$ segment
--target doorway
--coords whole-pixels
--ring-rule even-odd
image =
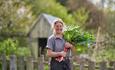
[[[38,38],[38,47],[39,45],[38,50],[38,55],[39,57],[42,53],[44,55],[45,54],[45,50],[47,43],[47,38]]]

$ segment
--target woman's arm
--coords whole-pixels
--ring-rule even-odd
[[[65,57],[66,56],[66,52],[62,51],[63,52],[53,52],[51,49],[47,49],[47,55],[50,57],[56,57],[61,56]]]

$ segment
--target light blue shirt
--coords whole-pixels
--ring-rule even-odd
[[[52,35],[48,38],[47,45],[46,47],[54,51],[55,52],[59,52],[63,51],[65,42],[64,38],[59,38],[54,35]]]
[[[49,49],[50,49],[55,52],[59,52],[64,51],[64,47],[66,40],[65,42],[64,38],[59,38],[54,35],[51,35],[48,39],[46,48],[47,47]],[[71,56],[70,49],[67,53],[67,56],[65,57],[70,57]]]

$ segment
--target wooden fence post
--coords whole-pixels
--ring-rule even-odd
[[[71,57],[70,60],[71,70],[75,70],[73,68],[73,59]]]
[[[95,62],[94,62],[90,60],[88,62],[88,70],[95,70]]]
[[[48,61],[48,70],[50,70],[50,64],[51,58],[49,58]]]
[[[2,70],[7,70],[7,64],[6,55],[4,54],[3,53],[1,57],[2,61]]]
[[[100,63],[100,68],[99,66],[100,70],[107,70],[106,63],[107,62],[103,61],[101,62]]]
[[[37,70],[44,70],[44,55],[41,55],[40,59],[39,60],[39,67],[38,65],[39,69]]]
[[[70,59],[70,63],[71,67],[70,65],[71,69],[71,70],[75,70],[74,60],[75,59],[71,57]]]
[[[29,70],[34,70],[33,58],[32,57],[28,57],[26,63],[27,63],[26,66],[27,64],[26,69]]]
[[[80,70],[84,70],[84,58],[80,58],[81,62],[80,63]]]
[[[19,57],[18,60],[18,64],[17,67],[18,65],[18,70],[25,70],[25,64],[24,57]]]
[[[11,55],[10,58],[10,70],[17,70],[16,60],[16,56],[15,55]]]
[[[115,70],[115,62],[114,60],[113,66],[113,70]]]
[[[80,70],[84,70],[84,63],[80,63]]]

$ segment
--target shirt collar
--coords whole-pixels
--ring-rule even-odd
[[[63,39],[63,37],[56,36],[54,33],[54,38],[57,39]]]

